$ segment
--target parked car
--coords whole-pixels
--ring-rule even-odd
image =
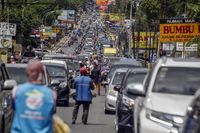
[[[28,61],[36,57],[36,53],[33,51],[25,51],[20,60],[21,63],[28,63]]]
[[[35,54],[37,57],[42,58],[44,55],[45,54],[49,53],[47,49],[34,49]]]
[[[76,77],[77,75],[77,70],[79,70],[79,64],[77,68],[77,66],[78,60],[79,59],[73,56],[66,55],[66,54],[57,53],[55,54],[46,54],[43,56],[43,60],[53,60],[53,59],[57,60],[61,60],[66,62],[67,64],[67,65],[69,72],[69,77]]]
[[[110,113],[115,112],[116,108],[114,107],[116,107],[116,103],[118,92],[114,90],[114,86],[119,85],[120,85],[123,78],[128,69],[126,68],[122,69],[124,68],[120,69],[117,69],[114,73],[112,78],[111,79],[110,83],[108,85],[108,90],[106,94],[105,105],[104,109],[104,113],[106,114]]]
[[[122,57],[109,56],[105,56],[107,57],[104,57],[104,60],[110,65],[114,64],[115,63],[120,61]]]
[[[116,127],[116,131],[119,133],[132,133],[133,123],[133,114],[132,109],[134,106],[134,100],[135,100],[137,96],[134,95],[133,92],[136,91],[135,88],[138,84],[142,84],[146,75],[148,71],[148,69],[144,68],[132,68],[134,69],[129,69],[123,79],[120,86],[115,86],[115,90],[119,92],[117,97],[116,106],[115,121]]]
[[[181,129],[180,133],[200,133],[200,90],[198,90],[198,91],[195,96],[195,97],[192,101],[190,105],[187,107],[187,111],[185,116],[184,123]]]
[[[8,71],[10,78],[15,80],[18,83],[16,84],[21,84],[27,82],[27,78],[26,71],[27,64],[19,63],[15,64],[6,64],[6,67]],[[47,86],[50,87],[51,85],[51,79],[45,66],[44,67],[44,75],[42,84]]]
[[[57,60],[42,60],[41,62],[45,65],[48,71],[51,78],[54,83],[51,84],[54,84],[54,90],[56,90],[57,94],[57,103],[58,105],[62,105],[69,106],[69,97],[70,91],[68,79],[68,70],[67,65],[65,61]]]
[[[1,101],[0,106],[0,132],[2,133],[6,133],[10,132],[10,130],[12,122],[13,117],[12,104],[12,96],[11,91],[16,84],[17,84],[15,80],[11,80],[9,77],[9,75],[4,63],[1,60],[0,63],[0,82],[0,103]]]
[[[131,60],[126,60],[128,61],[122,60],[121,60],[118,62],[113,63],[111,66],[108,76],[108,82],[110,82],[110,78],[111,79],[113,75],[115,70],[119,68],[137,68],[142,67],[142,64],[139,62],[133,59]]]
[[[134,93],[135,95],[140,96],[144,96],[143,106],[139,114],[139,119],[136,124],[137,128],[136,132],[143,133],[161,133],[178,132],[183,123],[186,110],[189,104],[194,97],[194,95],[199,88],[200,84],[200,60],[194,59],[180,59],[168,58],[164,57],[164,58],[159,59],[153,68],[149,78],[146,82],[143,89],[141,89],[141,86],[137,86],[139,91]],[[146,90],[146,92],[143,91]]]

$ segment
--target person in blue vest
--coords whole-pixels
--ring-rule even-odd
[[[11,133],[52,133],[53,131],[53,115],[55,112],[55,108],[56,94],[49,88],[43,85],[42,84],[44,70],[43,72],[43,66],[41,62],[38,60],[34,59],[30,61],[29,62],[26,69],[26,70],[28,81],[25,83],[18,86],[13,89],[12,94],[13,100],[14,118],[11,129]]]
[[[76,90],[75,101],[76,101],[75,104],[73,112],[72,120],[72,124],[75,124],[76,122],[77,117],[79,108],[82,103],[83,106],[83,111],[82,122],[83,124],[87,124],[87,122],[89,110],[90,105],[92,102],[93,95],[92,94],[92,90],[94,90],[93,83],[92,79],[88,76],[87,69],[85,67],[81,67],[83,68],[80,68],[80,73],[81,75],[75,79],[74,88]]]

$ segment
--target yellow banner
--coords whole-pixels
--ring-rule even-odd
[[[115,48],[104,48],[104,54],[116,54],[117,53],[117,49]]]
[[[200,23],[184,23],[180,24],[160,24],[160,42],[186,42],[190,41],[193,38],[200,36]]]
[[[113,21],[118,22],[122,21],[124,18],[124,14],[114,13],[110,13],[109,16],[109,21]]]
[[[157,41],[159,41],[159,37],[158,36],[156,32],[156,34],[153,32],[140,32],[139,38],[138,36],[138,32],[135,32],[133,36],[133,40],[133,41],[131,40],[131,48],[134,48],[133,43],[134,40],[135,41],[135,45],[137,45],[138,43],[139,40],[139,46],[140,49],[151,48],[157,48]]]

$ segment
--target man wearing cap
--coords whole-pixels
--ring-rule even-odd
[[[75,79],[74,89],[76,89],[75,104],[73,112],[72,123],[73,124],[77,123],[76,122],[77,117],[79,108],[82,103],[83,105],[83,111],[82,122],[83,124],[87,124],[88,115],[89,111],[89,107],[92,101],[92,90],[94,89],[93,84],[93,83],[92,79],[88,76],[87,69],[85,67],[81,67],[83,68],[80,68],[80,74],[82,74]]]

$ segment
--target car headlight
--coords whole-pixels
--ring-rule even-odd
[[[148,109],[146,109],[146,117],[151,120],[157,123],[159,123],[163,125],[164,126],[172,127],[176,127],[179,128],[183,122],[183,117],[179,116],[177,116],[169,114],[159,112]]]
[[[112,89],[109,89],[109,90],[108,94],[114,97],[117,97],[118,92]]]
[[[66,88],[67,87],[67,83],[65,82],[63,82],[59,84],[59,87],[62,88]]]
[[[128,107],[130,108],[134,106],[134,100],[124,95],[123,94],[122,100],[123,104],[124,104]]]

